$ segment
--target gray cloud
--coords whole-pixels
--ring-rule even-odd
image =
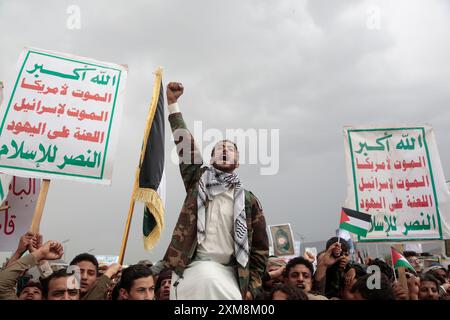
[[[61,181],[52,181],[41,229],[46,238],[69,239],[68,256],[94,248],[96,254],[118,254],[136,165],[138,160],[145,118],[150,100],[154,68],[164,66],[164,82],[175,80],[185,83],[186,90],[180,104],[190,128],[195,120],[202,120],[204,128],[280,129],[280,172],[274,176],[261,176],[257,165],[243,165],[240,172],[246,184],[262,201],[268,224],[290,222],[296,232],[312,242],[329,237],[337,227],[339,209],[344,200],[346,182],[342,127],[351,124],[404,123],[428,123],[434,126],[445,174],[450,178],[450,137],[447,133],[450,118],[448,80],[450,75],[449,54],[450,23],[448,5],[445,1],[331,1],[205,1],[122,1],[68,1],[50,2],[0,1],[0,53],[0,77],[6,83],[14,75],[17,58],[22,47],[29,46],[70,53],[128,65],[130,70],[112,187]],[[126,262],[131,263],[143,258],[160,259],[168,243],[184,197],[184,192],[177,168],[167,156],[166,167],[167,187],[166,227],[160,242],[152,252],[145,252],[141,243],[142,205],[136,205]],[[66,29],[67,5],[80,5],[82,17],[82,29],[73,31]],[[380,8],[381,24],[379,31],[366,28],[367,8],[374,5]],[[171,149],[170,133],[167,128],[166,148]]]

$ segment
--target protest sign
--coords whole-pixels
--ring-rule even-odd
[[[18,245],[20,237],[26,233],[30,227],[36,202],[39,192],[40,184],[38,179],[28,178],[13,177],[10,186],[9,185],[10,190],[0,212],[0,251],[15,251]]]
[[[441,240],[447,238],[450,234],[450,195],[446,185],[433,130],[430,126],[392,126],[388,127],[344,127],[348,187],[345,207],[372,215],[371,228],[365,237],[358,236],[358,241],[365,242],[372,242],[383,241],[394,242],[428,240]]]
[[[20,57],[17,77],[11,85],[10,94],[6,96],[1,112],[0,137],[0,171],[14,175],[47,179],[60,178],[106,184],[111,184],[114,154],[117,142],[119,125],[127,73],[127,69],[123,66],[65,54],[25,48]]]

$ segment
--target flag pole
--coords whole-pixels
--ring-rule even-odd
[[[43,211],[45,206],[46,200],[47,195],[50,183],[50,179],[43,179],[40,188],[40,190],[33,217],[31,225],[29,231],[36,234],[39,233],[41,218],[42,220]]]
[[[141,151],[140,159],[138,168],[136,170],[134,182],[128,212],[127,219],[123,236],[119,258],[119,264],[123,264],[131,223],[134,210],[135,202],[135,197],[139,182],[138,180],[140,169],[145,153],[145,148],[144,146]],[[162,76],[162,69],[160,66],[155,72],[155,78],[153,88],[153,94],[151,103],[150,107],[150,111],[147,117],[146,126],[144,132],[143,145],[146,146],[148,138],[150,134],[151,125],[156,111],[157,104]]]
[[[405,271],[405,267],[398,267],[398,279],[401,285],[406,292],[409,297],[409,292],[408,288],[406,275]],[[394,249],[395,249],[399,252],[403,253],[403,245],[401,244],[398,244],[394,245]],[[394,273],[395,275],[395,271],[394,269]]]
[[[391,251],[391,260],[392,268],[394,276],[395,282],[397,282],[397,278],[395,270],[394,261],[392,253],[392,248]]]

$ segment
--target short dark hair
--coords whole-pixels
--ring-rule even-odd
[[[332,245],[335,243],[339,242],[341,245],[341,249],[344,251],[349,251],[350,246],[349,245],[348,241],[344,240],[346,239],[335,237],[333,237],[329,239],[326,244],[326,250]]]
[[[134,264],[136,265],[131,265],[124,270],[123,269],[122,274],[120,282],[121,284],[121,288],[124,288],[128,293],[133,285],[134,280],[141,278],[145,278],[153,275],[153,274],[150,268],[145,266],[141,264]]]
[[[419,279],[420,277],[420,282],[426,281],[433,282],[434,282],[439,293],[439,290],[440,284],[438,279],[433,275],[429,273],[422,273],[424,274],[420,274]]]
[[[119,281],[114,287],[111,292],[111,300],[118,300],[119,295],[121,287],[121,282]]]
[[[358,279],[349,292],[354,293],[359,292],[364,299],[369,300],[395,300],[395,295],[391,283],[385,274],[381,273],[380,276],[380,289],[374,288],[368,288],[367,284],[368,278],[372,276],[370,273]]]
[[[91,262],[96,268],[96,269],[98,273],[99,265],[98,261],[94,255],[87,253],[83,253],[78,255],[70,262],[70,265],[75,265],[79,263],[79,262],[86,261]]]
[[[275,284],[270,294],[270,299],[273,300],[274,293],[278,291],[280,291],[286,294],[287,296],[287,300],[309,300],[307,294],[301,289],[297,287],[290,284]]]
[[[284,273],[285,277],[288,277],[289,275],[290,270],[297,265],[304,265],[310,270],[311,274],[312,277],[314,273],[314,268],[312,263],[310,261],[303,257],[296,257],[292,259],[287,262]]]
[[[414,251],[403,251],[403,256],[406,258],[414,256],[418,256],[418,253]]]
[[[49,283],[54,279],[57,279],[65,277],[69,277],[73,275],[74,274],[71,274],[67,273],[67,269],[63,268],[64,269],[60,269],[52,273],[51,275],[44,279],[41,279],[42,289],[42,293],[44,298],[48,298]]]
[[[172,278],[172,270],[168,268],[164,268],[159,274],[155,286],[155,292],[157,292],[161,287],[163,280],[170,279]]]
[[[218,141],[214,146],[212,149],[211,153],[211,157],[215,156],[214,155],[215,149],[220,143],[229,143],[233,144],[234,147],[236,151],[238,151],[237,144],[234,142],[230,140],[226,139],[223,139],[225,140]]]
[[[357,263],[351,263],[346,265],[344,272],[344,275],[348,272],[351,270],[349,269],[354,269],[355,271],[355,279],[357,280],[362,277],[366,275],[367,275],[367,266]],[[340,280],[340,286],[342,289],[346,288],[346,281],[345,276],[343,276]]]
[[[18,293],[18,297],[22,293],[24,289],[30,287],[34,287],[40,290],[42,295],[43,291],[43,288],[40,282],[35,282],[37,281],[29,280],[25,285],[21,287],[19,292]]]
[[[379,267],[381,272],[386,275],[391,282],[395,279],[393,271],[391,266],[390,266],[384,261],[378,258],[372,260],[368,263],[368,267],[369,266],[375,265]]]

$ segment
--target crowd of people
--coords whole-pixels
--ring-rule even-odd
[[[40,234],[27,233],[21,238],[17,250],[0,272],[0,299],[65,300],[194,300],[201,299],[224,300],[318,300],[338,299],[349,300],[431,300],[448,299],[450,291],[449,272],[440,264],[435,265],[423,270],[414,252],[404,253],[416,270],[406,273],[407,281],[401,285],[395,271],[389,263],[379,257],[363,261],[349,256],[349,245],[344,239],[332,238],[326,243],[326,249],[315,256],[309,252],[288,261],[281,257],[269,256],[269,245],[266,222],[261,203],[253,193],[246,189],[235,171],[239,166],[239,152],[235,143],[228,140],[219,141],[212,150],[210,164],[205,164],[180,111],[178,100],[185,90],[181,83],[171,82],[166,87],[170,123],[178,153],[181,178],[186,190],[186,197],[164,258],[154,264],[147,260],[125,267],[119,264],[112,264],[101,268],[95,256],[85,253],[77,255],[66,268],[51,267],[49,261],[59,260],[63,255],[63,246],[57,241],[43,242]]]
[[[359,258],[351,261],[347,241],[333,237],[327,243],[324,251],[315,256],[308,252],[287,261],[283,257],[270,256],[262,280],[262,294],[253,298],[257,300],[442,300],[450,299],[449,270],[439,263],[424,268],[415,252],[404,252],[405,256],[416,271],[407,270],[407,291],[399,284],[397,272],[390,263],[378,257],[374,259],[367,257],[364,262]],[[42,236],[28,233],[21,238],[16,251],[0,270],[0,300],[169,300],[172,277],[172,271],[166,267],[163,260],[154,263],[146,260],[124,267],[116,263],[106,266],[100,266],[95,256],[88,253],[79,254],[70,263],[68,267],[52,265],[52,261],[59,260],[63,255],[63,246],[57,241],[41,242]],[[377,266],[380,274],[368,271],[371,266]],[[50,264],[50,271],[45,269]]]

